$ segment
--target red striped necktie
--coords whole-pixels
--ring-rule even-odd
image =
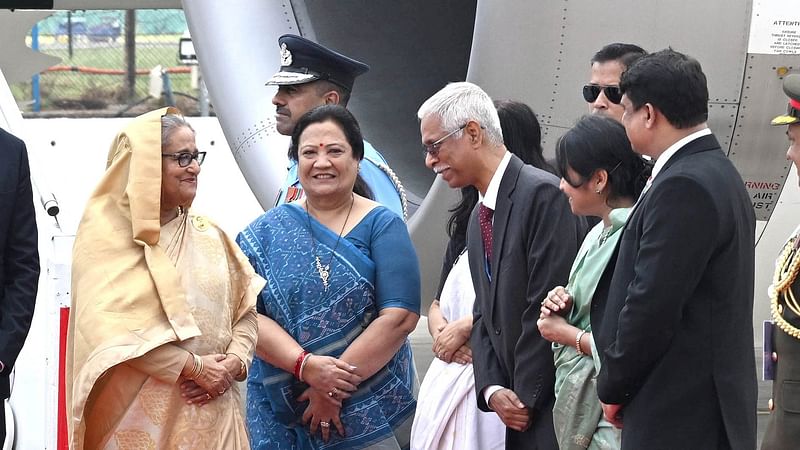
[[[493,210],[481,203],[479,207],[479,222],[484,249],[484,252],[488,263],[491,262],[492,254],[492,224]]]

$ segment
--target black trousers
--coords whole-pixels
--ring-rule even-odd
[[[5,441],[6,436],[5,413],[5,407],[4,403],[5,399],[3,399],[2,407],[0,407],[0,447],[1,449]]]

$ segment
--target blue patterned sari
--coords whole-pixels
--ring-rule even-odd
[[[378,315],[380,308],[401,307],[415,312],[419,311],[419,272],[413,248],[402,220],[385,207],[376,207],[337,244],[337,236],[295,204],[285,204],[272,209],[255,221],[239,235],[237,241],[259,274],[268,281],[259,297],[258,310],[280,325],[306,350],[316,354],[339,357],[346,349]],[[410,345],[406,342],[384,368],[360,384],[353,396],[343,402],[340,417],[345,429],[345,439],[332,429],[330,442],[324,443],[317,435],[311,436],[308,426],[302,424],[302,415],[309,403],[295,400],[308,386],[281,369],[255,358],[248,377],[247,420],[253,449],[358,449],[367,447],[393,449],[407,448],[416,402],[414,396],[416,378]],[[323,264],[330,262],[329,288],[325,290],[315,266],[315,248]],[[392,256],[388,272],[380,270],[374,259]],[[403,258],[412,260],[416,271],[410,271]],[[391,267],[402,268],[404,273],[392,273]]]

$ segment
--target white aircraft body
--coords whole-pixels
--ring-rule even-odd
[[[424,309],[435,293],[446,237],[443,224],[457,195],[423,166],[415,111],[422,101],[449,81],[470,80],[482,86],[494,98],[514,98],[532,105],[542,123],[544,148],[551,155],[555,140],[588,109],[579,92],[589,75],[589,59],[596,50],[610,42],[632,42],[652,51],[669,46],[698,58],[710,82],[710,126],[746,181],[758,219],[754,326],[759,352],[762,321],[769,317],[766,289],[772,279],[773,261],[785,238],[797,224],[800,195],[797,175],[785,159],[786,139],[783,129],[769,126],[769,119],[785,109],[786,99],[780,88],[782,76],[800,66],[800,44],[792,37],[800,34],[800,7],[771,0],[729,0],[638,2],[632,0],[549,2],[502,0],[471,0],[462,2],[278,0],[183,0],[54,0],[54,9],[183,8],[218,118],[189,118],[197,132],[198,147],[209,152],[194,208],[208,214],[233,235],[272,204],[284,173],[288,140],[274,131],[273,89],[262,85],[278,68],[277,36],[289,32],[301,34],[369,62],[373,70],[357,82],[351,106],[367,136],[384,153],[409,190],[424,198],[408,224],[422,264]],[[8,409],[14,410],[4,448],[65,449],[60,364],[70,293],[70,256],[74,234],[86,200],[103,172],[108,144],[128,119],[23,119],[6,83],[22,79],[58,61],[25,48],[24,37],[31,25],[52,11],[0,10],[0,126],[24,139],[28,145],[34,182],[41,201],[37,211],[42,269],[36,312],[30,334],[19,360]]]

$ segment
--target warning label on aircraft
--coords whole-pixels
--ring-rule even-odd
[[[767,220],[775,206],[781,193],[782,183],[771,181],[744,180],[744,184],[750,195],[752,204],[755,211],[757,220]]]
[[[753,0],[753,4],[748,49],[748,53],[767,54],[800,54],[800,2],[792,1],[788,2],[775,0]]]

